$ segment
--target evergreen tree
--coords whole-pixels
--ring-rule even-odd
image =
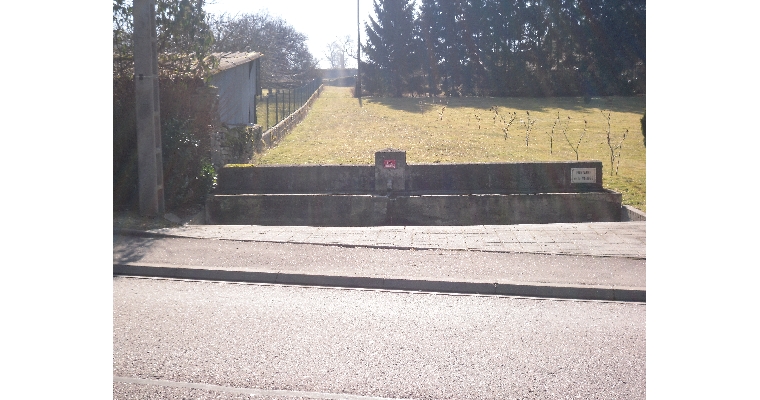
[[[420,63],[419,57],[419,46],[414,33],[414,0],[374,0],[374,16],[370,16],[370,21],[365,26],[367,40],[363,49],[369,60],[368,67],[365,71],[368,79],[368,85],[371,91],[371,81],[380,82],[377,88],[383,93],[398,97],[409,90],[414,71],[418,69]]]
[[[490,34],[488,15],[486,12],[486,0],[470,0],[468,1],[461,1],[459,5],[461,9],[461,19],[459,22],[459,28],[462,33],[462,38],[464,49],[464,56],[463,63],[464,73],[463,90],[465,95],[484,95],[484,89],[489,86],[487,80],[487,72],[485,68],[483,49],[488,47],[488,42],[487,38]]]
[[[420,6],[420,12],[416,21],[420,35],[423,50],[420,55],[421,59],[423,72],[426,78],[427,92],[431,95],[437,95],[441,93],[440,76],[439,68],[441,63],[441,47],[440,40],[441,34],[439,20],[441,11],[437,0],[422,0]]]
[[[488,50],[485,65],[489,73],[488,85],[493,94],[499,96],[515,96],[520,94],[521,83],[524,79],[522,52],[520,51],[519,44],[522,37],[521,8],[521,1],[509,0],[488,0],[485,6],[486,12],[489,16],[489,36],[485,38]]]
[[[646,0],[418,0],[419,12],[411,29],[408,22],[413,13],[410,0],[375,0],[376,17],[367,27],[368,38],[365,50],[371,61],[365,70],[376,83],[376,91],[399,96],[401,92],[422,91],[416,88],[424,84],[427,92],[434,95],[559,96],[625,95],[645,92]],[[413,80],[413,70],[422,74],[424,83]]]
[[[448,96],[457,95],[461,92],[462,78],[462,67],[463,49],[460,29],[457,22],[461,17],[461,11],[457,0],[451,1],[438,1],[441,12],[438,23],[441,30],[441,35],[439,39],[441,43],[441,50],[440,54],[443,74],[443,90]]]

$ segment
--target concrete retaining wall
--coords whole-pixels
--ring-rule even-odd
[[[646,221],[646,214],[640,210],[633,207],[627,205],[623,205],[621,211],[621,222],[636,221]]]
[[[400,194],[501,194],[571,193],[602,191],[602,163],[598,161],[568,162],[464,164],[430,164],[406,165],[404,160],[391,172],[397,172],[398,178],[394,178],[391,191]],[[385,194],[387,187],[384,181],[376,186],[376,171],[387,171],[375,166],[350,165],[346,166],[328,165],[280,166],[228,167],[219,170],[217,194]],[[576,168],[595,169],[597,178],[595,183],[571,183],[571,171]]]
[[[217,179],[218,185],[215,193],[220,194],[316,194],[320,193],[337,194],[368,194],[374,192],[374,167],[360,165],[338,166],[300,165],[298,166],[267,166],[245,167],[225,167],[220,170]]]
[[[620,220],[620,210],[621,194],[609,191],[586,193],[523,194],[503,195],[439,195],[405,196],[303,194],[263,194],[217,195],[210,198],[206,206],[206,222],[211,224],[296,225],[319,226],[437,225],[525,224],[546,223],[609,222]]]
[[[408,165],[406,180],[406,190],[413,192],[470,193],[570,193],[602,190],[602,163],[598,161],[588,161],[584,162],[553,162],[466,164],[442,164]],[[570,170],[574,168],[591,168],[596,170],[596,183],[571,183]]]
[[[525,224],[542,223],[606,222],[621,221],[622,194],[602,188],[602,165],[601,161],[524,163],[461,164],[431,164],[407,165],[405,151],[386,149],[375,154],[375,166],[362,165],[226,167],[219,172],[217,191],[207,199],[206,222],[210,224],[298,225],[325,226],[432,225]]]

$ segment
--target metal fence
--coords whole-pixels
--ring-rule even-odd
[[[262,126],[265,131],[274,126],[281,121],[297,110],[307,102],[313,93],[317,91],[322,83],[322,79],[316,79],[301,87],[290,89],[273,89],[265,90],[257,101],[257,118],[258,124]]]

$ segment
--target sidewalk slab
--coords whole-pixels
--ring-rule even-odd
[[[308,250],[321,257],[325,253],[344,255],[352,249],[360,250],[374,261],[368,265],[357,264],[350,268],[341,264],[347,261],[328,261],[316,266],[312,261],[284,270],[265,270],[259,265],[243,265],[236,261],[223,265],[236,265],[236,268],[209,266],[196,267],[181,265],[182,259],[171,260],[172,264],[162,264],[148,261],[132,262],[114,259],[113,273],[117,275],[149,276],[180,279],[194,279],[339,287],[359,287],[371,289],[424,291],[617,301],[646,302],[646,223],[641,221],[618,223],[548,224],[514,225],[484,225],[459,227],[433,226],[400,226],[356,228],[293,226],[222,225],[189,225],[145,231],[114,230],[114,235],[134,236],[144,238],[166,238],[248,242],[259,247],[267,243],[283,246],[315,245],[331,247],[336,250]],[[388,257],[417,261],[390,267],[384,258],[377,258],[381,253]],[[384,249],[431,252],[413,257],[399,253],[383,253]],[[539,271],[531,264],[546,256],[555,257]],[[498,264],[482,264],[491,253]],[[209,243],[186,244],[186,249],[196,249]],[[459,264],[443,265],[435,264],[455,258]],[[480,252],[484,256],[471,258],[467,252]],[[578,257],[592,257],[584,261],[575,261]]]
[[[189,225],[173,228],[166,228],[137,232],[114,230],[117,234],[133,234],[160,237],[185,237],[264,242],[376,247],[381,248],[395,248],[470,250],[500,252],[522,252],[542,254],[575,254],[580,255],[626,257],[640,259],[646,259],[646,222],[633,221],[629,222],[611,222],[564,224],[490,225],[455,227],[440,226],[372,227],[363,228],[319,227],[303,226],[275,227],[255,225]],[[572,244],[572,246],[546,246],[550,244]]]

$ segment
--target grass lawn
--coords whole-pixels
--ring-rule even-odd
[[[256,157],[253,163],[257,165],[288,164],[374,164],[374,152],[387,148],[406,150],[408,163],[469,163],[576,160],[576,153],[579,160],[599,160],[603,162],[603,186],[622,193],[624,203],[646,212],[646,155],[640,123],[646,104],[646,97],[618,97],[594,98],[587,104],[580,98],[421,98],[364,98],[362,108],[347,88],[327,86],[306,118],[274,148]],[[612,147],[622,143],[614,165],[610,161],[610,147],[607,140],[608,122]]]

